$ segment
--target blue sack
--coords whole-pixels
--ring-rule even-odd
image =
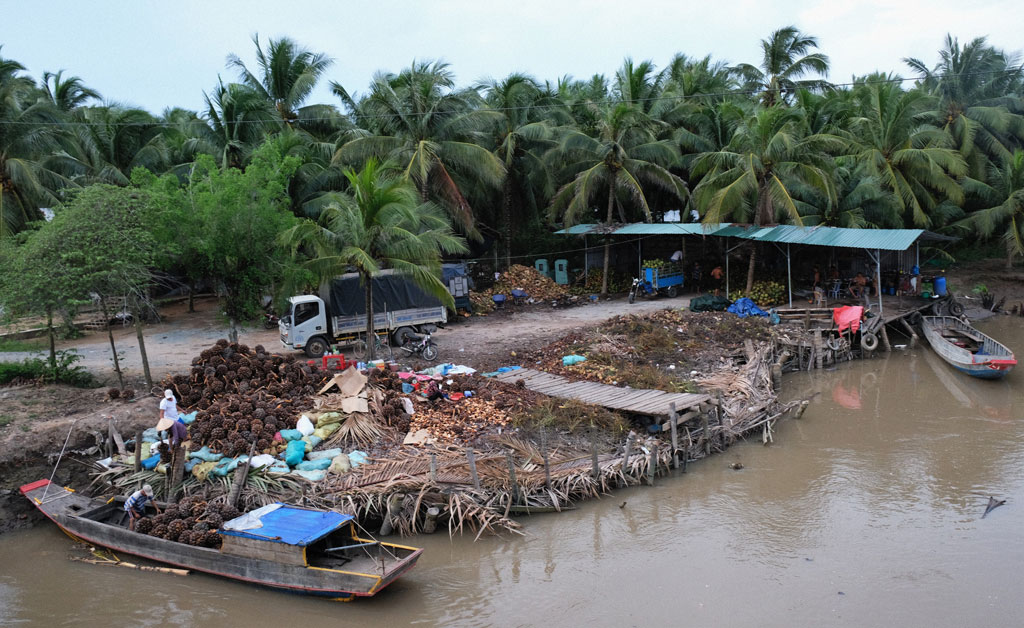
[[[160,461],[160,455],[153,455],[141,461],[141,468],[148,470],[152,470],[156,468]]]
[[[586,361],[586,357],[578,355],[567,355],[562,357],[563,366],[569,366]]]
[[[295,429],[285,429],[280,431],[282,438],[286,441],[293,441],[301,439],[303,435],[299,430]]]
[[[296,465],[296,470],[309,471],[314,471],[327,469],[333,460],[330,458],[319,458],[321,459],[303,461]]]
[[[178,420],[186,425],[190,424],[195,421],[197,414],[197,410],[189,413],[179,415]]]
[[[285,453],[285,461],[290,467],[294,467],[302,461],[305,455],[305,449],[306,443],[301,440],[294,440],[289,442]]]

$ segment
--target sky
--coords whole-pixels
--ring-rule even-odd
[[[140,106],[156,114],[173,105],[201,111],[204,92],[209,92],[221,76],[226,82],[237,80],[237,70],[226,68],[226,57],[234,52],[252,69],[256,69],[253,38],[291,37],[304,47],[330,56],[335,62],[309,102],[339,104],[326,88],[329,80],[340,82],[351,93],[364,93],[377,71],[399,72],[414,60],[443,60],[449,63],[459,87],[520,71],[551,82],[568,74],[580,80],[599,72],[611,77],[627,56],[664,67],[675,53],[757,64],[760,59],[759,41],[781,26],[792,25],[818,38],[821,51],[831,58],[830,80],[841,83],[876,70],[911,75],[900,59],[915,56],[933,67],[947,32],[964,41],[987,35],[991,44],[1012,53],[1024,50],[1024,3],[1019,0],[849,0],[689,2],[685,1],[521,0],[511,3],[452,0],[363,2],[178,0],[167,2],[90,0],[0,1],[0,56],[20,62],[38,80],[44,71],[65,70],[65,75],[77,75],[109,101]]]

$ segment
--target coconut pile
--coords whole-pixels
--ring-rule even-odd
[[[197,410],[196,419],[189,427],[190,438],[197,447],[208,446],[211,451],[233,457],[248,453],[254,443],[261,453],[277,453],[283,447],[273,439],[279,430],[293,428],[302,412],[312,408],[312,398],[326,377],[320,369],[292,357],[267,353],[261,344],[251,350],[247,345],[228,342],[222,339],[193,360],[190,376],[176,375],[164,385],[175,391],[183,407]]]
[[[211,504],[197,497],[184,497],[176,505],[170,505],[160,514],[150,517],[140,518],[136,523],[136,531],[151,536],[190,545],[214,548],[220,548],[221,538],[217,531],[224,522],[240,516],[241,512],[231,505]]]
[[[511,291],[515,289],[522,290],[528,294],[530,298],[539,301],[556,301],[564,299],[569,296],[567,288],[558,284],[550,278],[543,275],[533,268],[521,265],[512,265],[502,274],[497,282],[488,290],[481,292],[471,292],[470,297],[475,311],[489,311],[494,308],[493,295],[498,294],[504,294],[511,301]]]

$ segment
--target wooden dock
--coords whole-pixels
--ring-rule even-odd
[[[510,383],[523,380],[527,389],[554,397],[578,400],[616,410],[652,416],[668,416],[670,412],[670,405],[674,403],[676,412],[683,412],[710,400],[710,396],[705,394],[673,393],[657,390],[627,388],[586,381],[572,381],[564,377],[531,369],[523,368],[496,375],[497,379]]]

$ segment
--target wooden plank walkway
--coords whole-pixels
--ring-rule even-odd
[[[523,380],[527,389],[551,396],[578,400],[612,409],[653,416],[667,416],[670,411],[669,405],[674,402],[679,413],[710,400],[710,396],[705,394],[673,393],[657,390],[626,388],[586,381],[573,381],[561,376],[535,370],[523,368],[499,374],[495,378],[504,382],[513,383],[518,380]]]

